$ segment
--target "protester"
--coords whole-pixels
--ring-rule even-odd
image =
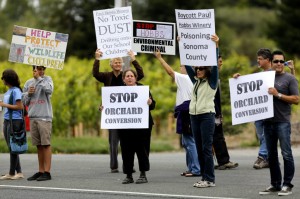
[[[104,83],[104,86],[123,86],[124,84],[122,78],[122,73],[123,59],[120,57],[111,59],[110,62],[110,66],[112,67],[112,71],[110,72],[99,72],[100,64],[100,58],[102,57],[103,53],[100,49],[97,49],[95,53],[95,59],[92,72],[94,77],[100,82]],[[119,140],[118,129],[109,129],[110,160],[110,164],[111,172],[113,173],[117,173],[119,172],[118,167],[118,152]],[[137,61],[133,52],[134,51],[129,51],[128,53],[129,57],[130,55],[131,61],[137,72],[138,76],[138,81],[142,79],[144,76],[143,70],[142,68]]]
[[[215,128],[213,136],[213,145],[214,153],[215,153],[218,165],[215,166],[215,169],[221,170],[230,169],[238,167],[238,163],[231,162],[224,136],[223,127],[223,123],[222,118],[223,118],[221,106],[221,96],[220,81],[219,79],[217,90],[216,92],[214,101],[215,105]],[[219,55],[218,58],[218,69],[219,73],[222,68],[223,62],[221,55]]]
[[[138,129],[119,129],[120,144],[122,153],[123,165],[123,173],[126,174],[126,178],[122,182],[122,184],[129,184],[134,182],[132,174],[133,173],[134,159],[135,154],[137,155],[140,173],[140,177],[136,180],[136,184],[140,184],[148,182],[146,175],[146,171],[150,171],[149,155],[150,149],[151,133],[153,124],[153,120],[150,111],[155,108],[156,103],[151,94],[149,91],[149,99],[146,101],[149,106],[149,124],[148,128]],[[136,81],[138,77],[136,72],[132,69],[124,70],[123,76],[123,80],[126,86],[138,86],[143,85]]]
[[[174,79],[177,86],[175,116],[177,119],[177,125],[176,132],[180,134],[182,139],[182,145],[186,152],[186,159],[187,171],[181,173],[182,176],[191,177],[200,175],[200,168],[197,151],[194,138],[191,129],[189,110],[189,106],[191,98],[193,85],[186,72],[185,68],[182,64],[180,67],[180,73],[174,71],[165,61],[162,57],[160,51],[156,50],[154,54],[164,68],[168,75]]]
[[[267,168],[269,167],[268,156],[268,155],[264,133],[264,120],[257,120],[259,121],[255,121],[256,133],[257,136],[259,140],[260,145],[257,160],[253,163],[253,168],[258,169]],[[270,50],[266,48],[262,48],[258,50],[257,55],[257,59],[258,67],[262,69],[264,70],[262,71],[268,71],[272,70],[271,65],[272,58],[272,54]],[[237,73],[233,75],[234,78],[238,78],[241,74]]]
[[[291,182],[294,176],[295,170],[294,160],[291,148],[291,104],[299,104],[299,97],[298,82],[294,76],[284,71],[285,55],[280,51],[274,51],[272,54],[272,68],[276,71],[274,87],[270,87],[268,90],[269,94],[273,95],[274,117],[264,120],[264,130],[269,160],[269,165],[271,181],[271,185],[263,191],[259,192],[259,194],[264,195],[273,194],[278,192],[278,196],[291,195],[293,186]],[[283,157],[283,162],[284,172],[282,177],[278,156],[278,151],[277,147],[278,141],[281,149],[281,153]]]
[[[52,110],[51,97],[54,89],[54,85],[51,77],[45,75],[46,68],[43,66],[33,66],[33,78],[28,80],[24,85],[23,94],[23,100],[24,104],[28,106],[28,115],[30,119],[30,130],[32,141],[32,145],[37,147],[38,159],[39,168],[37,173],[26,179],[29,181],[37,180],[38,181],[42,181],[51,180],[51,174],[50,174],[52,154],[51,147],[51,140],[52,124],[53,114]]]
[[[3,82],[9,89],[4,95],[3,101],[0,101],[0,106],[3,107],[4,114],[3,131],[4,137],[10,152],[10,164],[9,173],[4,175],[0,177],[1,180],[13,180],[22,179],[25,177],[22,173],[20,159],[18,154],[13,154],[10,150],[10,135],[12,131],[12,128],[10,120],[10,112],[12,116],[12,121],[13,129],[17,130],[23,128],[23,121],[24,123],[22,112],[23,108],[23,104],[21,100],[22,98],[22,90],[20,87],[20,81],[18,75],[14,70],[10,69],[6,69],[2,74],[1,78]],[[12,94],[12,100],[13,104],[10,104],[10,97]]]
[[[206,67],[200,66],[194,67],[194,71],[191,66],[185,66],[188,74],[190,78],[194,84],[191,101],[189,107],[189,112],[191,116],[191,122],[192,130],[196,144],[200,166],[201,170],[202,180],[194,184],[194,187],[202,188],[211,187],[215,187],[215,182],[214,165],[212,147],[213,149],[213,137],[215,125],[215,117],[214,98],[218,85],[218,70],[217,66],[211,66],[213,67],[205,66]],[[212,35],[212,40],[216,42],[217,50],[217,56],[218,54],[218,45],[219,39],[217,35]]]

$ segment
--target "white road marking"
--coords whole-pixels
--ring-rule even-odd
[[[44,190],[63,191],[79,192],[94,193],[100,193],[115,194],[122,195],[122,194],[138,196],[153,196],[171,198],[194,198],[217,199],[243,199],[241,198],[235,198],[217,197],[203,196],[183,195],[161,194],[157,193],[153,193],[133,192],[113,191],[102,190],[82,189],[63,188],[49,187],[44,187],[24,186],[4,185],[0,185],[0,187],[7,188],[25,189],[38,190]]]

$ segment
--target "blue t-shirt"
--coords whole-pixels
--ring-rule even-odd
[[[11,87],[4,95],[3,101],[4,103],[9,104],[9,101],[11,93],[13,94],[13,105],[15,105],[17,100],[21,100],[22,96],[22,93],[20,89],[16,87]],[[22,119],[22,111],[20,110],[13,110],[12,113],[12,119]],[[8,108],[4,107],[4,119],[9,120],[9,112]]]

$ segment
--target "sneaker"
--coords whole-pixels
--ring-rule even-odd
[[[1,175],[0,180],[11,180],[14,176],[15,175],[6,174],[2,176]]]
[[[51,176],[49,172],[44,172],[41,176],[36,179],[38,181],[44,181],[51,180]]]
[[[204,181],[200,180],[202,181],[199,181],[193,184],[193,187],[197,187],[199,183],[200,184]]]
[[[283,186],[281,190],[281,191],[278,192],[278,196],[282,196],[291,195],[292,193],[292,188],[287,186]]]
[[[231,162],[229,161],[228,163],[215,167],[215,169],[221,170],[230,169],[238,167],[238,163]]]
[[[141,176],[136,180],[136,184],[148,183],[148,181],[146,177],[147,176]]]
[[[259,156],[257,160],[255,162],[253,166],[253,168],[257,169],[268,168],[269,166],[269,165],[268,161],[264,160],[263,158]]]
[[[126,177],[122,182],[122,184],[127,184],[134,183],[134,181],[132,177]]]
[[[13,180],[24,179],[24,175],[22,173],[18,173],[11,178]]]
[[[280,191],[280,188],[279,190],[275,188],[275,187],[271,185],[272,186],[270,186],[263,191],[260,191],[259,194],[262,195],[267,195],[274,194]]]
[[[36,173],[32,176],[26,179],[29,181],[33,181],[38,179],[36,178],[38,178],[44,173],[38,172]]]
[[[201,183],[196,183],[198,184],[194,187],[200,188],[215,187],[216,186],[215,183],[204,180],[205,181],[201,181]]]

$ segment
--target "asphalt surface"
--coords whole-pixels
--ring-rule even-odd
[[[61,154],[53,155],[52,166],[52,180],[43,182],[22,180],[0,180],[0,198],[3,199],[51,198],[68,199],[83,198],[92,199],[96,198],[111,199],[132,199],[136,198],[141,199],[152,198],[156,199],[163,198],[210,198],[214,199],[219,198],[225,199],[230,198],[277,198],[277,195],[261,196],[257,193],[270,185],[269,169],[256,170],[252,168],[254,162],[257,156],[258,148],[253,149],[238,149],[230,150],[231,161],[238,162],[240,167],[229,170],[215,170],[216,180],[216,187],[206,188],[194,188],[193,184],[201,179],[198,177],[184,177],[180,176],[181,172],[185,171],[185,156],[184,152],[170,153],[154,153],[150,154],[151,171],[147,172],[148,184],[128,184],[124,185],[120,182],[126,177],[123,173],[110,173],[109,164],[109,155],[73,155]],[[23,172],[26,179],[37,171],[37,154],[23,154],[21,157],[21,163]],[[298,188],[300,184],[300,147],[293,147],[293,151],[296,169],[295,176],[292,182],[295,186],[293,190],[293,194],[289,196],[284,196],[287,198],[300,198],[300,191]],[[9,154],[0,154],[0,175],[7,173],[9,166]],[[138,172],[133,175],[135,181],[138,177]],[[119,154],[119,164],[122,164],[121,157]],[[283,165],[283,161],[280,155],[281,168]],[[136,162],[135,167],[138,171],[138,163]]]

